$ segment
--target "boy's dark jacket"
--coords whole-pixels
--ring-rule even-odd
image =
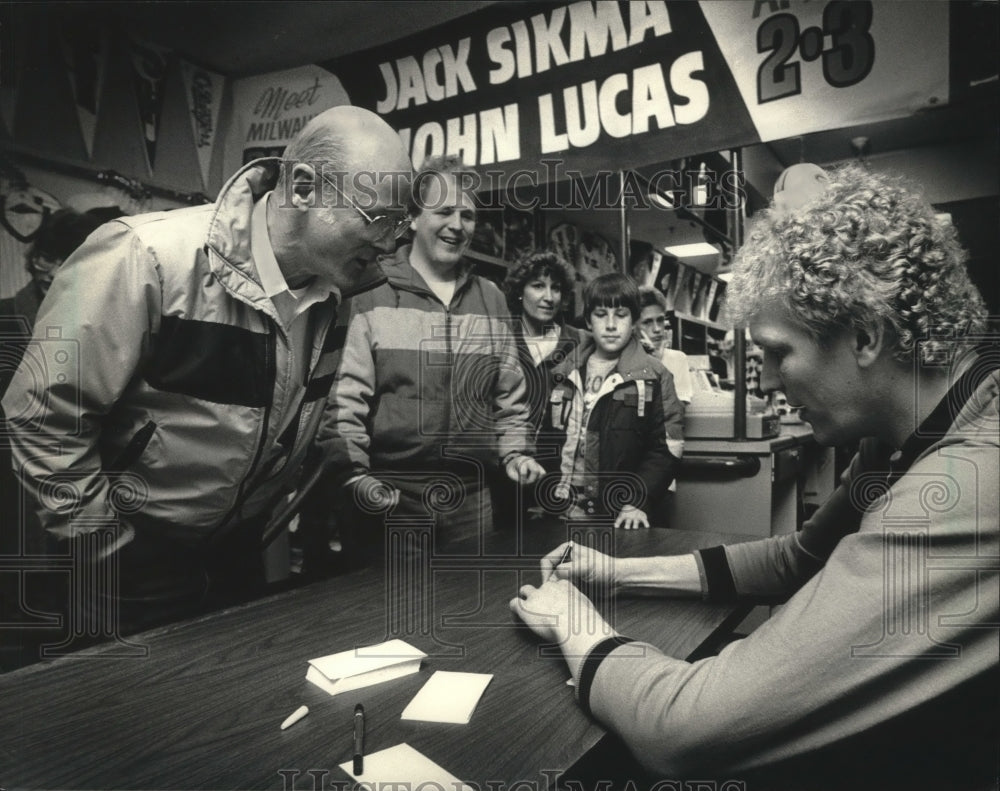
[[[600,472],[593,483],[585,487],[584,496],[602,504],[605,511],[617,513],[623,505],[630,504],[647,511],[661,499],[674,479],[683,449],[683,408],[675,392],[672,375],[661,363],[643,351],[634,337],[627,344],[606,384],[614,377],[617,383],[593,405],[587,422],[585,456],[585,469],[589,472]],[[581,398],[586,362],[595,347],[593,339],[587,338],[567,359],[553,369],[554,384],[545,420],[547,430],[560,434],[565,443],[567,422],[574,398]],[[634,473],[642,481],[638,491],[623,499],[624,491],[616,486],[612,493],[607,484],[615,482],[614,472]],[[606,494],[613,502],[604,502]],[[643,396],[640,410],[640,391]]]

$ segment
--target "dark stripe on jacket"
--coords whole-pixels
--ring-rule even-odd
[[[217,403],[256,407],[268,406],[271,402],[275,376],[273,340],[269,335],[234,326],[164,315],[159,332],[154,339],[151,356],[144,369],[144,378],[150,386],[162,391],[177,393]]]

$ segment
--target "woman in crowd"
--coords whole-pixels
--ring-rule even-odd
[[[583,333],[563,320],[564,302],[573,291],[574,273],[567,263],[555,252],[543,251],[526,256],[510,272],[503,285],[513,322],[519,364],[525,380],[530,419],[535,432],[536,446],[535,459],[549,472],[559,470],[559,439],[541,430],[552,386],[552,369],[582,341]],[[502,477],[498,477],[493,487],[496,524],[501,527],[513,526],[515,520],[534,504],[533,489],[523,488],[523,508],[517,509],[516,487]]]

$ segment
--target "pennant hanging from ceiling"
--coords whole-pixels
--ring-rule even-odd
[[[195,146],[197,151],[203,186],[208,190],[211,160],[215,145],[218,126],[218,120],[225,80],[223,76],[194,65],[185,61],[181,61],[181,72],[191,120]]]
[[[168,65],[169,49],[132,36],[129,42],[129,51],[132,64],[137,103],[150,173],[154,170],[159,125],[162,111],[164,83]]]
[[[93,148],[107,64],[110,36],[108,30],[97,20],[74,19],[61,25],[56,34],[58,45],[64,62],[75,103],[88,158],[93,158]]]
[[[10,5],[0,6],[0,127],[7,135],[12,136],[14,125],[14,113],[21,67],[23,66],[23,48],[15,46],[15,36],[11,16]]]

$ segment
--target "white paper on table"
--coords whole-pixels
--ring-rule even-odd
[[[398,745],[364,756],[364,772],[358,776],[353,773],[353,761],[340,764],[341,769],[355,779],[370,784],[389,787],[389,784],[414,783],[434,783],[445,791],[473,791],[472,787],[464,783],[406,743],[402,743]]]
[[[331,655],[310,660],[306,679],[333,695],[401,677],[418,671],[422,660],[427,654],[398,638],[377,645],[361,647]]]
[[[481,696],[492,679],[492,674],[483,674],[463,672],[435,671],[403,711],[400,719],[462,724],[468,724]]]

